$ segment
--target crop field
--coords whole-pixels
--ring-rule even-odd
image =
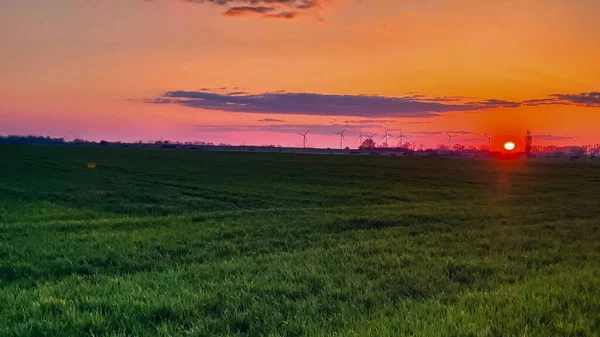
[[[599,163],[481,160],[431,158],[206,152],[92,147],[0,146],[0,336],[429,336],[600,336],[600,167]],[[88,161],[98,165],[88,170]]]

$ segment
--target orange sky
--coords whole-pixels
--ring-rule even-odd
[[[419,0],[326,1],[307,10],[295,8],[273,8],[267,16],[285,11],[298,12],[293,19],[267,19],[261,14],[223,16],[230,8],[249,4],[240,0],[227,6],[178,0],[131,1],[107,0],[63,0],[47,1],[26,0],[0,2],[0,134],[33,134],[131,141],[165,139],[299,146],[303,140],[294,131],[311,127],[310,146],[340,146],[331,128],[349,126],[348,146],[358,145],[357,120],[375,120],[361,125],[366,132],[382,133],[385,126],[396,136],[401,128],[411,141],[430,147],[445,142],[445,136],[433,132],[453,130],[495,134],[501,137],[520,137],[531,127],[541,143],[572,144],[600,143],[600,96],[582,95],[600,91],[600,40],[599,1],[591,0]],[[144,100],[159,98],[169,91],[199,91],[202,87],[220,95],[234,90],[255,94],[284,90],[289,93],[313,93],[327,95],[378,95],[386,97],[405,97],[418,94],[428,98],[460,96],[462,102],[496,100],[516,102],[547,98],[554,94],[572,95],[573,99],[550,105],[525,106],[442,112],[439,116],[409,118],[400,114],[373,117],[366,106],[364,116],[320,114],[233,112],[214,109],[184,107],[180,104],[150,104]],[[456,142],[481,143],[473,133],[457,137]],[[585,104],[573,100],[586,98]],[[281,122],[260,121],[270,118]]]

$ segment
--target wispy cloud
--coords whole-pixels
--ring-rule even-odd
[[[225,7],[226,9],[221,16],[230,17],[236,17],[252,15],[258,15],[264,18],[271,19],[293,19],[297,17],[308,10],[320,8],[323,4],[323,0],[181,0],[190,3],[206,4],[207,3]]]
[[[270,118],[267,118],[258,120],[260,122],[278,122],[282,123],[286,121],[285,120]]]
[[[391,122],[394,120],[378,119],[363,119],[359,120],[348,120],[344,121],[344,123],[349,124],[364,124],[383,123]]]
[[[218,125],[196,126],[196,129],[205,132],[262,132],[285,133],[294,134],[299,133],[303,133],[309,130],[311,135],[334,135],[345,129],[347,130],[346,136],[354,135],[358,136],[358,130],[362,128],[372,128],[381,127],[378,125],[359,125],[337,124],[272,124],[268,125],[247,125],[243,126],[227,125]]]
[[[548,97],[544,98],[534,99],[523,101],[521,105],[528,106],[560,105],[571,105],[587,107],[600,107],[600,92],[583,92],[585,93],[571,94],[553,94]]]
[[[443,134],[443,131],[417,131],[415,132],[410,132],[409,135],[422,135],[426,136],[435,135],[439,135]]]
[[[264,18],[273,19],[293,19],[299,16],[301,14],[298,12],[279,12],[281,13],[270,14],[266,14],[263,16]]]
[[[459,131],[446,131],[447,133],[457,135],[465,135],[474,134],[473,132],[469,131],[461,130],[457,130]]]
[[[410,121],[412,122],[408,122],[407,124],[411,124],[415,125],[422,124],[430,124],[433,122],[429,121]]]
[[[533,137],[537,140],[570,140],[574,139],[573,137],[562,135],[542,134],[534,134]]]
[[[242,16],[256,14],[262,14],[270,12],[275,10],[275,7],[257,6],[240,6],[238,7],[232,7],[222,14],[224,16],[231,16],[229,17]]]

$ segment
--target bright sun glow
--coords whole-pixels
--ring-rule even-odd
[[[515,144],[512,142],[507,142],[504,144],[504,148],[509,151],[511,151],[515,149]]]

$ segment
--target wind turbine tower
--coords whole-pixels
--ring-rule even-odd
[[[488,150],[491,151],[491,141],[494,137],[489,135],[486,133],[485,133],[482,135],[486,137],[487,139],[488,137]]]
[[[311,131],[309,130],[308,130],[304,133],[298,133],[299,136],[300,134],[303,138],[303,147],[306,148],[306,143],[307,139],[306,135]]]
[[[388,137],[392,135],[388,134],[388,130],[387,129],[383,129],[385,130],[385,133],[383,137],[385,140],[385,147],[388,148]]]
[[[396,138],[400,140],[400,143],[401,147],[403,146],[404,142],[403,143],[404,138],[409,138],[405,136],[404,135],[402,129],[400,129],[400,135]]]
[[[360,129],[359,130],[359,137],[358,137],[360,144],[359,142],[359,147],[362,146],[363,139],[364,135]]]
[[[344,129],[341,133],[337,133],[335,134],[340,135],[340,149],[343,149],[343,142],[345,139],[344,134],[346,131],[346,129]]]
[[[451,148],[451,145],[452,139],[456,137],[456,135],[453,135],[448,132],[446,132],[446,134],[448,137],[448,150],[452,149]]]

